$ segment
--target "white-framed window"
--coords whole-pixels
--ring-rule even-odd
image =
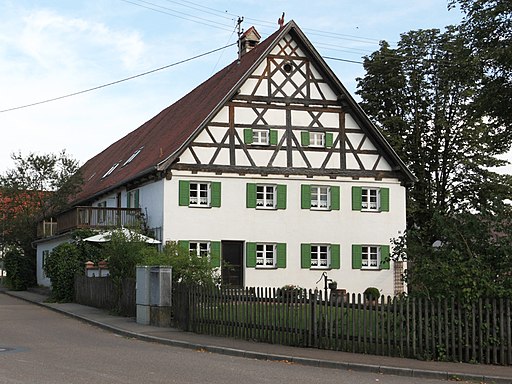
[[[120,163],[119,162],[114,164],[113,164],[111,168],[101,177],[104,178],[108,176],[118,167]]]
[[[315,244],[311,244],[311,268],[329,268],[330,264],[330,245]]]
[[[325,147],[325,133],[323,132],[310,132],[309,135],[309,146],[312,147]]]
[[[266,243],[256,243],[256,268],[274,268],[276,265],[276,244]]]
[[[331,195],[329,186],[311,186],[311,209],[326,210],[330,209],[330,197]]]
[[[206,207],[210,206],[210,183],[196,182],[190,182],[189,197],[189,206],[202,206]]]
[[[361,267],[364,269],[380,269],[380,256],[381,252],[380,250],[380,246],[371,246],[363,245],[361,248]]]
[[[380,206],[380,193],[379,188],[364,188],[363,186],[361,197],[361,210],[374,211],[378,211]]]
[[[276,205],[276,185],[256,185],[256,209],[275,209]]]
[[[209,255],[210,249],[210,243],[208,242],[204,242],[190,241],[189,244],[189,252],[195,254],[200,257],[206,257]]]
[[[269,145],[270,143],[270,131],[267,129],[253,129],[252,132],[252,144],[257,145]]]

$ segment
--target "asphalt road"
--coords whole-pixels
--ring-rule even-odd
[[[0,384],[36,383],[40,384],[85,383],[209,383],[213,384],[240,383],[246,384],[259,383],[295,383],[322,384],[335,383],[340,384],[351,383],[407,384],[448,383],[443,381],[320,368],[226,356],[179,348],[122,337],[27,302],[0,293]]]

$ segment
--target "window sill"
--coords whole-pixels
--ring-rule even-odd
[[[328,270],[333,269],[330,266],[326,267],[321,267],[323,266],[317,267],[319,266],[313,266],[309,268],[311,269],[309,270]]]
[[[273,269],[277,269],[277,266],[256,266],[255,269],[266,270]]]

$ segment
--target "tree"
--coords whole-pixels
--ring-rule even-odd
[[[78,190],[82,181],[78,167],[78,162],[72,159],[63,151],[58,156],[53,154],[42,155],[30,154],[25,157],[18,153],[11,156],[15,164],[14,168],[0,176],[0,216],[2,232],[2,249],[18,250],[21,256],[17,260],[27,259],[28,263],[22,263],[30,266],[31,272],[23,276],[30,276],[30,280],[24,285],[33,285],[35,281],[35,251],[32,246],[33,241],[37,239],[37,224],[44,218],[50,217],[56,213],[65,209],[70,199]],[[12,269],[6,268],[8,276],[18,272],[20,268]]]
[[[475,95],[481,86],[482,72],[477,59],[473,58],[463,39],[454,27],[448,27],[444,34],[437,30],[412,31],[402,35],[397,49],[391,49],[386,42],[382,42],[380,50],[365,58],[364,64],[367,74],[358,80],[358,93],[362,98],[362,107],[379,126],[392,145],[418,179],[408,195],[408,228],[427,227],[435,212],[449,213],[467,210],[500,210],[504,199],[509,197],[512,189],[510,177],[504,176],[491,172],[488,168],[504,164],[495,157],[507,150],[500,128],[488,123],[483,117],[474,115]]]
[[[512,141],[512,136],[504,134],[503,127],[491,120],[480,110],[479,96],[485,84],[485,71],[457,27],[447,27],[446,31],[432,30],[411,31],[402,35],[396,49],[392,49],[386,42],[382,42],[380,49],[364,60],[366,75],[358,80],[358,93],[362,98],[362,107],[376,123],[398,153],[419,180],[408,190],[407,228],[407,257],[410,264],[409,287],[427,294],[436,289],[444,294],[463,293],[461,281],[470,282],[478,271],[484,273],[478,292],[498,292],[496,275],[511,269],[510,261],[500,268],[482,267],[493,260],[488,250],[496,251],[491,229],[510,222],[511,213],[506,201],[512,194],[512,180],[510,176],[496,174],[489,169],[504,163],[495,157],[506,152]],[[436,242],[443,245],[434,252],[432,245]]]
[[[484,75],[482,87],[478,95],[477,111],[488,116],[492,122],[502,127],[504,135],[510,137],[512,134],[509,128],[512,123],[512,2],[505,0],[450,0],[449,5],[451,9],[458,4],[465,16],[460,27],[461,32],[465,38],[473,56],[477,57],[483,67]]]

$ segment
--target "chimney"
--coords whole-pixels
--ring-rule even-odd
[[[239,59],[245,54],[255,47],[260,41],[261,36],[252,25],[248,30],[241,35],[239,39]]]

